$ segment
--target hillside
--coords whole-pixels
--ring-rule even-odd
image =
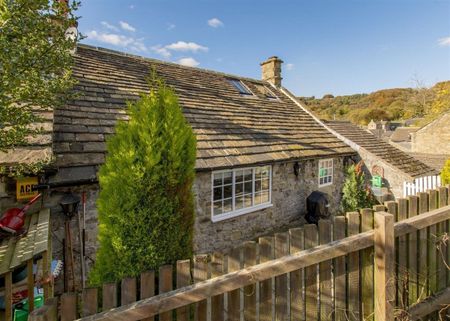
[[[450,109],[450,81],[436,83],[432,88],[421,88],[417,89],[409,88],[399,88],[379,90],[369,94],[358,94],[342,96],[325,95],[323,98],[305,97],[299,97],[300,100],[317,115],[322,118],[326,119],[349,120],[355,123],[365,125],[372,119],[377,120],[402,120],[412,118],[421,117],[425,118],[424,122],[429,122],[443,112]]]

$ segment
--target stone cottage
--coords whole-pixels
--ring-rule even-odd
[[[436,170],[417,159],[377,137],[368,130],[363,129],[347,121],[325,121],[326,126],[358,152],[360,158],[364,161],[367,172],[369,178],[376,175],[383,179],[383,188],[378,191],[381,199],[388,200],[406,196],[405,184],[410,183],[412,184],[425,177],[428,185],[428,177],[431,181],[429,188],[432,189],[433,179],[434,176],[434,184],[437,184],[439,171]],[[428,187],[424,185],[424,190]]]
[[[174,89],[182,106],[184,115],[191,125],[197,137],[196,179],[194,185],[196,208],[194,246],[196,253],[230,249],[242,242],[284,227],[302,222],[306,211],[306,198],[313,191],[322,191],[328,195],[331,213],[337,213],[341,196],[345,164],[357,153],[328,130],[316,119],[300,106],[292,94],[282,87],[281,60],[274,56],[262,63],[262,79],[253,79],[139,57],[80,44],[75,55],[74,75],[78,81],[75,88],[76,98],[48,115],[48,131],[43,139],[25,148],[24,155],[14,160],[21,161],[26,155],[36,153],[42,157],[53,156],[54,160],[40,179],[40,183],[50,185],[43,205],[52,208],[55,256],[61,256],[62,216],[58,203],[66,191],[79,195],[86,194],[87,254],[90,264],[95,260],[97,227],[95,203],[98,193],[97,171],[105,159],[107,137],[113,134],[116,121],[127,117],[125,111],[126,101],[136,100],[141,92],[148,91],[147,77],[152,69]],[[15,203],[13,191],[15,182],[4,178],[2,208]],[[14,152],[0,154],[0,162],[8,165]]]

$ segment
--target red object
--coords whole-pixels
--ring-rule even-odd
[[[11,234],[18,234],[21,230],[24,224],[24,217],[27,211],[31,206],[33,204],[42,196],[39,194],[33,198],[22,208],[14,208],[8,209],[0,220],[0,229]]]

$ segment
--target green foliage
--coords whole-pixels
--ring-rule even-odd
[[[443,168],[440,175],[441,177],[441,181],[442,185],[445,185],[450,184],[450,159],[447,159]]]
[[[425,123],[429,122],[438,117],[443,112],[450,110],[450,81],[436,83],[432,88],[420,87],[414,89],[410,88],[389,89],[377,91],[369,94],[360,94],[344,96],[337,96],[333,98],[330,94],[325,95],[322,99],[308,98],[300,98],[304,103],[308,107],[320,117],[326,119],[349,120],[358,124],[365,125],[369,123],[371,119],[376,121],[383,120],[399,120],[417,117],[425,117]]]
[[[116,126],[116,134],[109,139],[107,145],[108,154],[99,174],[99,180],[101,189],[98,201],[99,223],[99,241],[100,245],[94,267],[90,275],[90,284],[96,284],[119,280],[126,276],[137,276],[143,271],[156,268],[161,265],[174,263],[177,259],[188,258],[192,255],[192,240],[194,213],[192,186],[195,175],[196,141],[192,129],[185,119],[175,93],[161,81],[153,81],[152,90],[147,94],[142,95],[139,101],[128,104],[129,122],[121,121]]]
[[[73,85],[74,81],[71,77],[70,67],[72,62],[70,51],[74,48],[77,40],[66,39],[65,33],[69,26],[73,26],[78,19],[72,15],[79,5],[75,1],[67,5],[59,1],[39,0],[0,0],[0,150],[4,150],[25,144],[27,136],[36,134],[42,129],[37,126],[29,126],[40,121],[42,113],[63,103],[67,96],[68,89]]]
[[[364,208],[369,208],[373,206],[376,202],[370,190],[366,186],[365,180],[365,176],[362,170],[362,164],[361,162],[356,165],[352,165],[347,168],[346,180],[345,180],[343,188],[343,195],[341,203],[341,206],[344,212],[349,212],[358,210]]]

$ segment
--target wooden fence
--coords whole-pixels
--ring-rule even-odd
[[[428,314],[428,320],[437,320],[439,312],[432,312],[437,307],[423,309],[420,302],[434,294],[444,303],[449,296],[450,276],[446,263],[450,261],[450,252],[442,241],[442,236],[450,230],[450,212],[448,188],[441,188],[386,204],[336,217],[333,222],[321,220],[318,225],[307,225],[268,237],[262,237],[256,242],[245,242],[241,247],[233,249],[229,254],[196,255],[193,260],[178,261],[175,267],[168,265],[160,267],[158,271],[143,272],[139,278],[126,278],[119,284],[114,283],[104,284],[102,288],[87,288],[81,294],[67,293],[60,298],[60,313],[62,321],[71,321],[81,317],[83,321],[94,320],[182,320],[211,321],[236,320],[336,320],[393,320],[394,312],[398,320],[406,320],[407,313]],[[55,320],[51,318],[38,319],[31,316],[31,320]],[[415,315],[408,315],[413,321]]]
[[[440,187],[441,187],[441,179],[439,175],[435,175],[431,176],[427,176],[416,178],[413,183],[409,182],[403,182],[403,197],[414,195],[421,192],[425,192],[432,189],[436,189]]]

